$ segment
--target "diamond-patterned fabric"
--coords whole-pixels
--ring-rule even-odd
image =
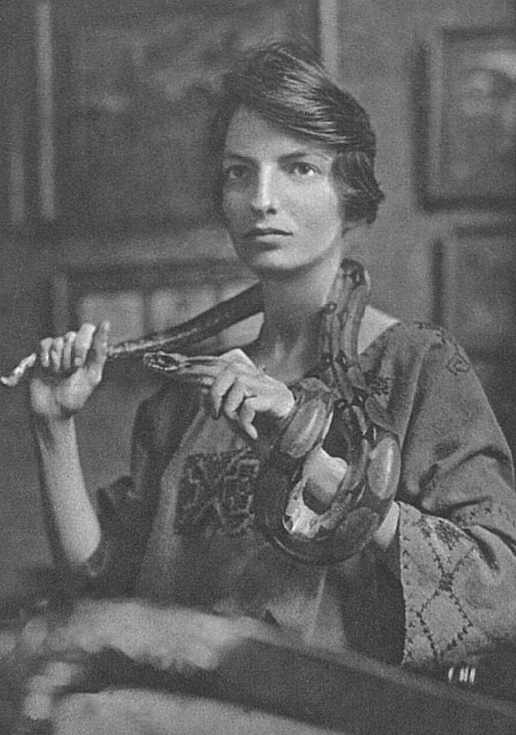
[[[406,598],[406,618],[407,624],[406,661],[422,658],[447,658],[458,649],[463,656],[465,640],[472,636],[483,638],[468,612],[468,603],[463,594],[463,585],[474,566],[481,561],[478,549],[455,525],[445,520],[422,515],[409,506],[404,506],[400,528],[401,576],[408,591]]]

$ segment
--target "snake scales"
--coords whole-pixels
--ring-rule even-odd
[[[255,494],[255,507],[257,523],[266,537],[274,544],[299,561],[309,564],[325,565],[338,563],[355,555],[369,542],[387,514],[397,487],[400,469],[400,452],[395,432],[387,414],[368,387],[361,370],[358,355],[358,335],[370,291],[369,277],[361,264],[345,259],[322,317],[318,377],[302,380],[293,388],[298,398],[295,412],[283,434],[271,445],[268,461],[263,461]],[[303,466],[308,454],[324,445],[339,446],[341,455],[348,465],[347,471],[328,508],[315,510],[311,507],[301,479]],[[189,357],[163,350],[146,353],[143,361],[148,367],[179,381],[193,382],[208,388],[213,380],[214,367],[226,364],[220,358],[209,356]],[[301,515],[309,520],[300,527],[292,521]]]

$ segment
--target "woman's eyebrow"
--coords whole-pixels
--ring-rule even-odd
[[[234,159],[244,161],[250,161],[254,160],[252,157],[243,155],[235,152],[228,151],[224,151],[222,156],[223,160],[226,159]]]
[[[323,152],[310,150],[306,149],[298,149],[298,150],[291,152],[280,157],[280,160],[285,161],[293,160],[301,158],[319,158],[328,161],[332,161],[332,156]]]
[[[305,157],[314,157],[329,161],[332,159],[332,156],[323,152],[315,151],[307,149],[298,149],[280,156],[279,160],[288,162],[288,161]],[[223,154],[223,159],[234,159],[244,161],[252,161],[257,160],[253,157],[230,151],[225,151]]]

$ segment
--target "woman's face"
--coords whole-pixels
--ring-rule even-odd
[[[279,275],[306,269],[325,261],[337,268],[343,256],[343,223],[342,206],[332,176],[333,153],[316,142],[296,137],[284,132],[254,112],[241,108],[235,114],[229,126],[223,156],[223,209],[229,233],[238,256],[258,275]]]

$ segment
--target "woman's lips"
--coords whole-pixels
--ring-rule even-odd
[[[245,233],[245,239],[247,240],[258,239],[262,238],[280,236],[289,236],[292,234],[290,232],[277,228],[253,228]]]

